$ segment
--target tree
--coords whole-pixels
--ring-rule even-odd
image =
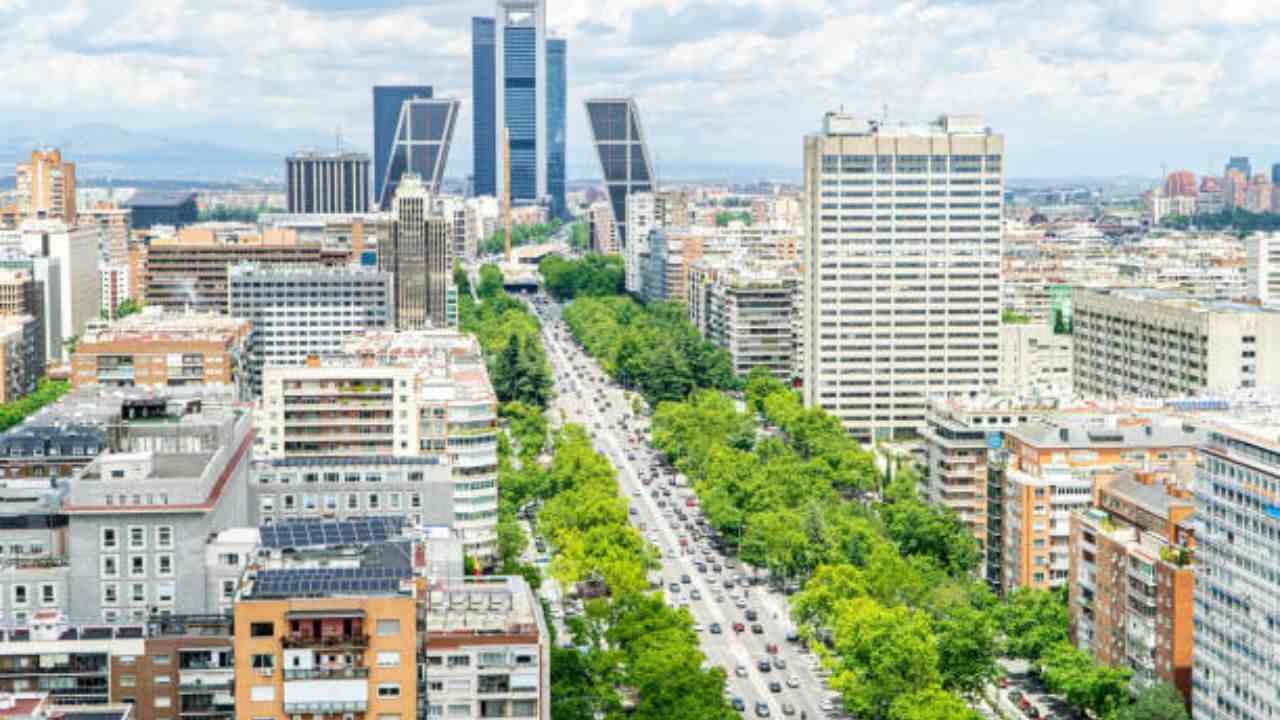
[[[481,267],[479,273],[479,283],[477,289],[479,296],[483,299],[494,298],[503,292],[503,286],[504,279],[501,271],[496,265],[486,264]]]
[[[1010,593],[1005,604],[1001,606],[995,617],[1005,638],[1006,651],[1010,656],[1033,661],[1038,660],[1047,649],[1055,644],[1068,641],[1069,619],[1066,605],[1060,596],[1049,591],[1018,588]]]
[[[1099,663],[1090,655],[1073,647],[1069,642],[1063,641],[1047,647],[1041,658],[1042,675],[1047,686],[1055,692],[1064,696],[1067,702],[1090,713],[1095,717],[1102,718],[1111,717],[1123,704],[1127,696],[1127,690],[1132,671],[1127,668],[1112,667]]]
[[[961,604],[934,621],[934,628],[938,641],[939,665],[942,673],[942,684],[945,689],[965,695],[972,695],[998,676],[1000,672],[995,653],[995,624],[986,613],[966,604]]]
[[[841,692],[845,707],[853,716],[878,719],[888,717],[891,706],[902,697],[940,686],[936,641],[932,634],[927,617],[921,612],[902,607],[887,608],[869,598],[857,598],[837,604],[833,634],[833,644],[837,659],[833,661],[832,687]]]
[[[952,694],[937,688],[932,688],[898,698],[891,706],[888,715],[888,720],[980,720],[980,715],[968,706],[959,698]]]
[[[1131,703],[1121,708],[1116,716],[1116,720],[1189,720],[1183,696],[1174,686],[1166,682],[1157,682],[1139,687]]]

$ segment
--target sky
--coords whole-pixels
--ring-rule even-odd
[[[569,41],[569,175],[589,174],[594,167],[582,103],[588,96],[635,96],[659,169],[703,162],[800,168],[803,138],[830,108],[888,118],[891,123],[926,120],[945,112],[977,113],[1006,138],[1010,177],[1159,176],[1162,167],[1220,171],[1228,153],[1250,153],[1256,167],[1280,158],[1280,146],[1273,147],[1280,92],[1280,15],[1269,0],[549,0],[548,29]],[[367,151],[371,143],[371,85],[420,82],[464,101],[449,173],[464,176],[471,167],[470,16],[493,14],[488,0],[0,0],[0,67],[4,67],[5,92],[0,94],[0,132],[21,134],[84,123],[106,123],[129,129],[202,132],[217,143],[291,151],[280,144],[331,144],[339,126],[349,146]]]

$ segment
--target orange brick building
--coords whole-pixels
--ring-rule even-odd
[[[95,384],[126,386],[168,386],[236,383],[247,345],[250,328],[249,320],[215,315],[168,313],[161,310],[148,308],[142,312],[110,323],[92,322],[78,344],[71,360],[72,387]]]

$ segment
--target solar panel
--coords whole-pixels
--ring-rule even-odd
[[[330,520],[311,519],[289,520],[259,527],[262,546],[270,548],[289,548],[382,543],[399,535],[403,524],[403,517],[368,517],[334,521]]]
[[[255,585],[254,596],[266,597],[328,596],[338,594],[368,594],[393,593],[399,590],[401,580],[411,577],[411,568],[377,566],[360,568],[315,568],[267,571],[260,572]]]

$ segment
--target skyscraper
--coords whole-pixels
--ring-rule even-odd
[[[1237,170],[1246,178],[1253,176],[1250,159],[1246,156],[1231,156],[1225,168],[1224,175],[1226,171]]]
[[[547,190],[551,203],[551,213],[553,217],[562,218],[567,216],[565,194],[566,170],[565,166],[566,154],[567,71],[566,66],[567,44],[565,39],[554,38],[546,40],[547,75]]]
[[[641,129],[637,104],[633,98],[590,99],[585,102],[593,144],[596,148],[620,244],[625,248],[628,240],[626,224],[627,198],[632,192],[651,192],[654,186],[652,166]]]
[[[394,290],[395,329],[400,330],[457,327],[456,288],[452,283],[452,268],[450,248],[450,223],[436,208],[436,200],[418,175],[407,173],[401,178],[391,207],[394,218],[388,243],[379,249],[379,268],[393,274]]]
[[[806,406],[820,406],[838,417],[854,435],[863,441],[917,433],[922,427],[929,396],[971,392],[998,383],[1004,140],[972,116],[945,116],[924,127],[882,127],[877,121],[828,112],[822,132],[805,139],[805,182],[807,198],[804,329],[805,348],[804,397]]]
[[[344,214],[369,212],[369,157],[362,153],[338,153],[334,154],[299,153],[286,157],[287,211],[293,214]]]
[[[401,178],[406,172],[415,174],[426,184],[428,193],[438,195],[447,163],[448,155],[460,106],[460,100],[414,98],[403,102],[396,124],[385,175],[382,179],[382,192],[377,206],[385,210],[390,208]]]
[[[433,90],[431,86],[410,85],[398,86],[373,86],[373,124],[374,130],[373,153],[373,198],[379,203],[383,195],[383,181],[391,154],[396,130],[404,101],[416,98],[433,98]]]
[[[472,21],[473,157],[473,168],[472,191],[475,196],[497,196],[497,155],[498,129],[496,117],[495,21],[491,18],[474,17]]]
[[[546,9],[543,0],[496,0],[496,18],[473,18],[473,86],[475,113],[474,193],[501,196],[504,190],[501,174],[504,129],[510,132],[511,197],[516,205],[549,201],[553,210],[564,207],[563,191],[555,179],[564,174],[551,155],[564,145],[564,94],[566,43],[546,40]]]

